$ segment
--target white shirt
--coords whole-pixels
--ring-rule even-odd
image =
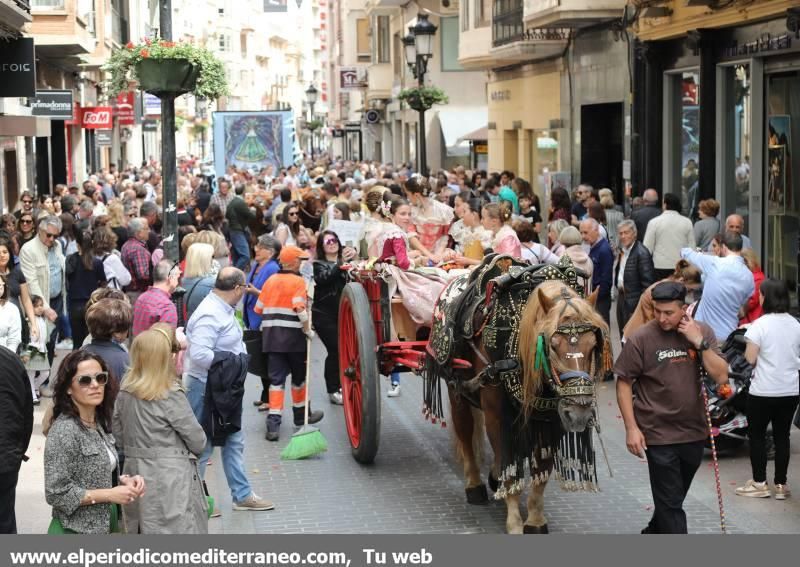
[[[104,261],[102,256],[97,256],[103,263],[104,270],[108,283],[108,287],[120,290],[131,283],[131,275],[122,262],[119,254],[116,250],[107,255]]]
[[[21,322],[20,311],[16,305],[7,300],[0,306],[0,346],[5,347],[15,353],[21,342]]]
[[[768,397],[797,396],[800,389],[800,381],[797,374],[800,369],[800,322],[792,316],[786,313],[764,314],[751,324],[745,334],[745,338],[759,347],[753,378],[749,391],[752,395]]]
[[[633,245],[626,248],[622,248],[622,254],[619,259],[619,263],[617,280],[616,285],[619,290],[624,290],[624,275],[626,263]]]
[[[643,242],[651,253],[655,269],[666,269],[673,270],[677,262],[681,257],[681,248],[695,248],[695,243],[693,225],[690,219],[681,215],[677,211],[665,210],[662,214],[654,218],[648,223]]]

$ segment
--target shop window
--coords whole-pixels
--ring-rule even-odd
[[[700,89],[699,74],[695,72],[684,72],[681,78],[681,111],[680,116],[682,128],[681,151],[681,172],[680,193],[684,215],[693,215],[697,206],[699,171],[700,123],[699,117]]]
[[[458,62],[458,46],[459,38],[458,17],[448,17],[440,19],[441,47],[441,71],[462,71],[463,69]]]
[[[723,98],[723,138],[719,150],[722,154],[722,179],[719,180],[723,189],[723,208],[719,216],[723,222],[727,215],[735,213],[741,215],[745,220],[745,227],[749,226],[749,205],[751,177],[750,173],[751,153],[751,123],[752,119],[750,65],[738,65],[724,69]]]
[[[798,251],[798,234],[800,224],[800,71],[769,75],[767,89],[767,112],[765,176],[765,200],[767,204],[767,220],[766,233],[767,251],[766,272],[768,276],[786,280],[793,292],[797,289]]]

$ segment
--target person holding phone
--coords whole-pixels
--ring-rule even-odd
[[[626,444],[630,453],[647,461],[654,504],[653,516],[642,534],[668,534],[687,533],[686,515],[682,507],[694,476],[702,460],[705,439],[709,436],[701,391],[700,373],[702,366],[717,384],[727,383],[728,366],[717,345],[713,330],[709,325],[694,320],[686,312],[686,287],[678,282],[664,280],[651,289],[655,318],[628,336],[612,371],[618,376],[616,390],[618,403],[626,430]]]

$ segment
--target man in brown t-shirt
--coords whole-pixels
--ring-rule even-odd
[[[705,438],[709,435],[706,423],[699,378],[700,358],[709,375],[718,383],[727,383],[727,363],[721,355],[713,332],[708,325],[693,320],[685,312],[686,287],[677,282],[666,281],[658,284],[652,290],[655,318],[640,328],[628,338],[614,366],[614,373],[618,375],[617,398],[626,429],[626,442],[629,452],[641,458],[646,454],[654,503],[654,515],[642,533],[687,533],[686,515],[682,508],[683,502],[702,459]]]

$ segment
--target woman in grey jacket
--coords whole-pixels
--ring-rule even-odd
[[[116,403],[113,421],[118,448],[125,453],[124,473],[144,476],[150,490],[148,496],[124,506],[129,532],[147,534],[205,534],[208,530],[208,505],[197,468],[197,458],[206,447],[206,435],[195,417],[177,378],[174,356],[180,349],[174,330],[168,324],[158,323],[136,337],[130,350],[131,366],[123,382],[122,389]]]
[[[110,380],[108,368],[102,358],[89,352],[79,350],[71,352],[62,362],[54,385],[54,403],[52,420],[46,424],[46,441],[44,459],[46,500],[53,508],[53,522],[50,529],[54,531],[54,524],[58,521],[65,532],[84,534],[102,534],[111,532],[112,505],[132,503],[144,494],[145,484],[141,477],[119,476],[119,486],[112,485],[113,473],[118,470],[118,459],[110,426],[116,391],[116,381]]]

